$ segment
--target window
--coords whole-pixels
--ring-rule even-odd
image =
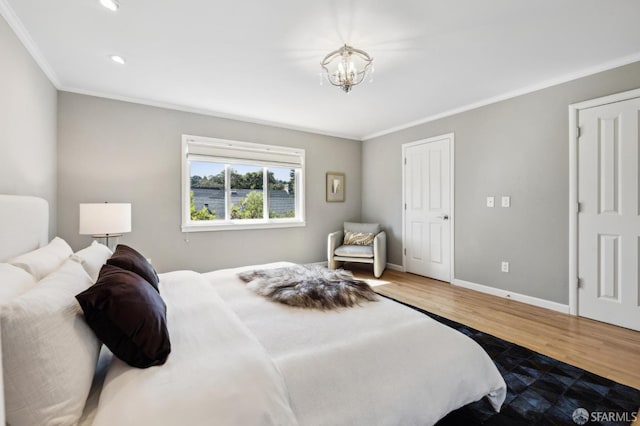
[[[182,145],[182,231],[187,232],[258,228],[305,226],[304,204],[304,170],[305,150],[184,135]]]

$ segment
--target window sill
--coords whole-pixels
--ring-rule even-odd
[[[267,222],[259,221],[247,223],[231,222],[226,222],[218,224],[205,223],[199,224],[191,223],[186,225],[184,223],[181,228],[183,233],[200,232],[226,231],[231,230],[240,230],[284,228],[305,227],[307,222],[296,220],[294,221],[273,221]]]

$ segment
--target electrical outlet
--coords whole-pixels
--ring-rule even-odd
[[[486,203],[487,207],[489,207],[493,208],[495,204],[495,198],[492,196],[490,196],[486,198]]]
[[[501,206],[504,208],[506,208],[510,207],[510,196],[502,196],[501,201]]]
[[[509,271],[509,262],[503,261],[501,263],[501,271],[505,273],[508,273]]]

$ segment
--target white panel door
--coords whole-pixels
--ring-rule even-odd
[[[450,138],[446,137],[407,146],[404,151],[405,155],[404,179],[405,203],[405,233],[404,237],[405,255],[405,268],[409,272],[448,282],[450,281],[450,247],[451,223],[449,219],[450,209]]]
[[[640,228],[639,126],[640,98],[580,110],[578,118],[580,133],[578,144],[578,199],[581,208],[578,217],[578,274],[581,284],[578,293],[578,315],[634,329],[640,331],[640,292],[639,288]]]

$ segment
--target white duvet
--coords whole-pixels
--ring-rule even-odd
[[[334,311],[319,311],[290,307],[270,301],[247,290],[237,276],[239,270],[286,265],[279,263],[252,267],[217,271],[202,275],[191,272],[175,272],[161,275],[160,292],[167,305],[172,351],[166,365],[142,370],[129,367],[117,360],[110,366],[100,397],[94,425],[333,425],[430,425],[457,408],[486,396],[497,411],[506,395],[506,386],[492,361],[480,346],[467,337],[420,313],[383,298],[358,307]]]
[[[297,423],[289,403],[288,394],[282,377],[261,344],[257,341],[200,273],[180,271],[162,275],[160,286],[161,294],[167,306],[167,318],[172,346],[172,351],[165,365],[143,369],[132,368],[114,357],[104,382],[94,422],[96,426],[133,425],[137,426],[256,425],[293,425]]]

